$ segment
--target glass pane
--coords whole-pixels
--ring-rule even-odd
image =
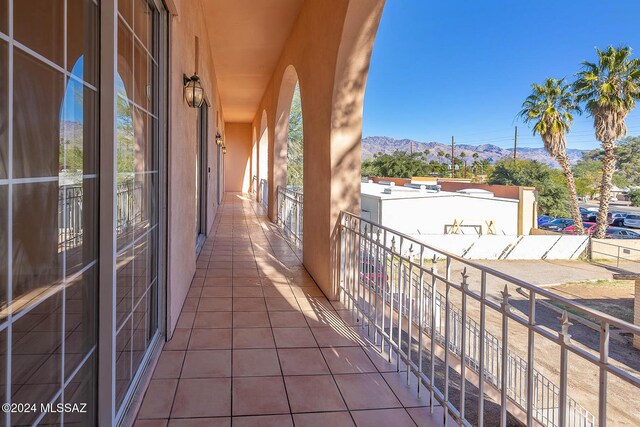
[[[119,408],[123,401],[132,377],[131,355],[132,337],[132,318],[130,317],[116,337],[116,408]]]
[[[65,425],[84,426],[90,426],[97,425],[96,417],[97,405],[96,359],[94,353],[85,363],[75,376],[69,383],[64,391],[65,403],[82,406],[82,404],[86,404],[85,408],[87,412],[83,413],[77,412],[65,413],[64,417]]]
[[[97,278],[96,267],[91,267],[72,281],[66,288],[66,306],[65,323],[67,335],[65,343],[65,377],[69,377],[87,355],[93,350],[97,343]]]
[[[149,241],[148,236],[144,236],[135,242],[134,249],[133,284],[133,298],[134,304],[139,304],[140,299],[143,298],[150,283],[150,257],[151,257],[148,245]]]
[[[13,1],[14,25],[14,36],[17,41],[60,66],[64,66],[64,0],[33,0],[29,1]]]
[[[8,189],[6,185],[0,185],[0,273],[0,323],[5,321],[7,315],[6,311],[7,305],[7,278],[8,267],[7,263],[8,239],[7,227],[8,215]],[[0,366],[0,372],[3,370]],[[0,349],[2,352],[5,349]]]
[[[152,27],[151,22],[152,16],[152,11],[147,0],[136,0],[134,11],[135,18],[134,31],[135,33],[149,51],[150,50],[151,32]]]
[[[8,33],[8,0],[0,0],[0,32],[7,33]]]
[[[67,29],[68,33],[67,40],[67,69],[80,78],[95,86],[97,84],[98,66],[98,54],[99,50],[98,41],[98,32],[94,29],[98,28],[98,8],[92,0],[67,0],[67,8],[68,14]]]
[[[8,176],[8,95],[8,49],[6,42],[0,40],[0,179],[6,179]]]
[[[12,303],[14,314],[38,301],[40,293],[47,291],[53,286],[59,284],[62,278],[62,269],[63,265],[62,254],[59,250],[58,209],[59,191],[57,182],[43,182],[28,184],[15,184],[13,195],[13,237],[12,241],[13,249],[13,299]]]
[[[133,9],[133,0],[118,0],[118,8],[119,12],[121,15],[127,22],[131,27],[132,25]]]
[[[147,350],[149,343],[149,316],[147,303],[147,299],[143,298],[136,307],[133,314],[133,322],[134,326],[132,348],[132,355],[133,363],[132,367],[135,373],[139,367],[145,352]]]
[[[136,41],[134,54],[135,58],[135,102],[143,108],[148,110],[152,91],[151,83],[152,84],[151,74],[152,68],[150,64],[151,60],[142,46],[138,41]]]
[[[119,329],[129,318],[131,312],[132,306],[133,269],[133,253],[132,248],[117,256],[116,289],[116,327]]]
[[[134,100],[133,95],[133,37],[131,32],[121,20],[118,20],[118,63],[117,65],[118,73],[121,79],[121,87],[117,87],[118,94]]]
[[[73,182],[78,183],[83,174],[94,174],[97,169],[96,165],[97,159],[97,97],[95,92],[77,81],[68,79],[62,104],[60,135],[59,161],[62,178],[66,179],[66,183]]]
[[[14,329],[12,337],[11,390],[12,402],[51,402],[60,387],[62,366],[61,359],[62,329],[62,294],[59,292],[40,303],[29,312],[14,323]],[[40,414],[26,412],[21,414],[12,414],[12,425],[31,425]]]
[[[96,187],[97,183],[95,179],[86,179],[77,184],[73,184],[69,186],[60,187],[59,204],[62,208],[59,219],[61,218],[63,222],[60,226],[61,244],[61,249],[65,251],[66,275],[69,276],[77,272],[92,262],[97,258],[97,214],[98,210],[97,191]]]
[[[60,169],[59,159],[60,149],[60,114],[63,98],[64,80],[63,75],[50,67],[17,49],[14,49],[14,91],[13,164],[14,178],[58,176]],[[38,126],[33,125],[38,122]]]

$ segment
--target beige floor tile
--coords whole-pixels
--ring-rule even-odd
[[[337,411],[346,410],[345,404],[331,375],[315,375],[311,376],[291,376],[285,377],[285,382],[292,413],[305,412]]]
[[[138,414],[138,418],[143,419],[152,419],[154,418],[165,419],[169,418],[172,404],[178,383],[178,379],[153,379],[150,383],[144,397],[142,405]]]
[[[235,328],[233,331],[233,348],[275,348],[272,332],[270,328]]]
[[[186,354],[181,374],[181,378],[206,378],[227,377],[231,376],[231,350],[191,350],[186,352]]]
[[[167,427],[231,427],[231,417],[217,417],[215,418],[196,418],[174,419],[169,420],[169,423]]]
[[[193,329],[188,349],[192,350],[215,349],[232,349],[232,336],[231,329]]]
[[[204,417],[229,416],[231,411],[231,379],[227,378],[216,378],[212,379],[181,379],[178,385],[173,406],[171,413],[171,418],[191,418]]]
[[[359,345],[358,347],[336,347],[322,348],[322,352],[331,372],[335,374],[360,373],[377,372],[377,370],[366,354]]]
[[[289,408],[283,380],[282,377],[250,377],[246,378],[234,378],[233,385],[233,415],[289,414]]]
[[[233,301],[233,311],[267,311],[266,305],[264,299],[265,298],[234,298]]]
[[[359,344],[363,341],[348,328],[344,327],[337,329],[324,327],[326,328],[311,328],[312,331],[320,347],[354,346]]]
[[[375,410],[353,411],[351,413],[356,424],[356,426],[377,427],[386,427],[390,426],[399,427],[416,427],[412,419],[404,409],[382,409],[380,410]]]
[[[257,297],[259,298],[264,297],[262,287],[255,286],[251,286],[241,287],[237,286],[233,288],[233,297],[236,298]]]
[[[407,383],[407,372],[403,372],[399,373],[395,372],[390,373],[383,373],[382,376],[405,408],[412,407],[427,406],[429,403],[429,399],[428,394],[423,386],[420,398],[417,395],[417,387],[418,379],[412,372],[409,376],[409,383]]]
[[[330,412],[316,413],[294,414],[293,416],[296,427],[324,427],[328,426],[335,427],[353,427],[354,424],[350,414],[346,412]]]
[[[201,297],[210,298],[227,297],[229,298],[233,296],[233,286],[209,286],[211,287],[206,287],[202,289]]]
[[[269,327],[271,326],[269,318],[267,312],[233,312],[233,327],[237,328],[260,327]]]
[[[400,407],[400,403],[379,373],[368,373],[366,374],[355,374],[335,375],[336,382],[350,410],[387,408]]]
[[[292,416],[288,414],[286,415],[274,415],[252,416],[233,417],[233,427],[293,427]]]
[[[276,376],[281,375],[281,371],[277,353],[275,349],[237,349],[233,351],[233,377],[265,376]]]
[[[437,406],[434,408],[433,415],[428,407],[408,408],[406,409],[409,414],[418,427],[444,427],[444,410],[442,406]],[[448,418],[452,421],[447,424],[449,425],[455,425],[452,418]]]
[[[277,349],[278,348],[288,348],[311,347],[316,347],[318,346],[314,337],[309,328],[305,327],[306,328],[273,328],[273,333]]]
[[[278,353],[282,370],[284,375],[306,375],[329,374],[330,372],[320,350],[316,348],[293,348],[289,349],[278,349]]]
[[[218,328],[216,329],[225,328],[232,328],[232,312],[197,312],[195,316],[194,323],[194,328]]]
[[[289,311],[283,311],[279,312],[269,312],[269,316],[270,322],[272,327],[276,328],[283,327],[307,327],[308,325],[303,314],[299,312]]]
[[[164,378],[179,378],[185,354],[185,351],[162,351],[154,371],[153,378],[159,379]]]
[[[232,311],[232,298],[223,298],[219,297],[213,298],[204,298],[200,298],[197,310],[199,312],[207,311],[209,312],[213,312]]]
[[[192,331],[188,329],[176,329],[173,334],[170,340],[164,344],[163,350],[167,351],[174,350],[186,350],[188,345],[190,336]]]

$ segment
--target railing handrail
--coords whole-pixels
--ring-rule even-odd
[[[491,275],[505,281],[523,288],[535,294],[560,303],[589,316],[594,316],[610,325],[615,326],[628,332],[636,334],[640,334],[640,327],[610,315],[575,302],[551,292],[545,289],[486,266],[482,265],[441,249],[437,248],[403,233],[358,216],[350,212],[342,211],[343,215],[347,215],[374,226],[382,230],[385,230],[411,242],[424,247],[430,250]],[[446,281],[446,277],[436,275],[439,280]]]

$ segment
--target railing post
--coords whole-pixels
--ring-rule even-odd
[[[536,295],[533,291],[529,291],[529,314],[528,337],[527,369],[527,379],[526,377],[527,385],[527,403],[526,407],[527,419],[527,425],[533,425],[533,419],[534,399],[537,395],[534,392],[534,378],[533,374],[535,359],[535,343],[534,345],[535,336],[534,327],[536,323],[535,315],[536,305]]]
[[[435,346],[436,334],[435,330],[436,318],[436,303],[437,285],[436,281],[437,269],[437,258],[435,253],[432,260],[432,278],[430,298],[431,313],[430,330],[431,328],[430,349],[430,380],[431,384],[430,391],[430,413],[433,415],[435,395]]]
[[[414,249],[412,243],[409,249],[409,283],[408,296],[409,294],[408,303],[408,322],[407,320],[408,333],[407,358],[408,362],[407,365],[411,362],[412,338],[413,310],[413,267],[411,263],[413,262],[413,253]],[[410,379],[411,369],[407,366],[407,385],[411,384],[410,383]]]
[[[481,275],[480,313],[480,344],[479,367],[479,383],[478,416],[478,426],[480,427],[484,426],[484,399],[485,377],[485,368],[486,322],[486,307],[485,303],[486,299],[486,291],[487,281],[486,272],[482,270]]]
[[[567,387],[568,365],[568,352],[567,347],[570,343],[571,336],[568,332],[568,330],[571,325],[567,311],[563,311],[561,318],[559,319],[561,324],[561,331],[558,338],[561,352],[560,369],[559,403],[559,427],[563,427],[566,425],[567,417]]]
[[[501,363],[501,394],[500,423],[501,427],[506,427],[507,423],[507,398],[508,384],[507,380],[508,360],[508,314],[510,310],[509,300],[510,296],[507,283],[504,288],[501,294],[503,299],[501,304],[502,314],[502,340]]]
[[[465,408],[466,386],[466,335],[467,313],[467,294],[469,290],[467,270],[465,267],[462,273],[462,284],[461,282],[462,294],[461,296],[462,300],[461,314],[462,318],[461,323],[461,332],[460,371],[460,417],[459,421],[461,424],[465,417]]]
[[[598,397],[599,403],[599,410],[598,414],[599,420],[599,427],[605,427],[607,420],[607,383],[608,385],[607,377],[608,373],[606,369],[608,362],[609,352],[610,330],[609,323],[605,321],[601,322],[600,337],[600,346],[599,350],[600,354],[599,388],[599,393]]]

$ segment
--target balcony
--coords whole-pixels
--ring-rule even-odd
[[[239,194],[228,194],[214,224],[214,231],[205,243],[197,263],[197,270],[173,336],[164,346],[137,417],[136,427],[175,425],[230,425],[338,425],[433,426],[442,425],[443,413],[441,406],[424,391],[418,397],[415,376],[407,386],[407,368],[395,355],[374,346],[361,317],[341,303],[326,298],[303,267],[296,250],[263,214],[262,206]]]

